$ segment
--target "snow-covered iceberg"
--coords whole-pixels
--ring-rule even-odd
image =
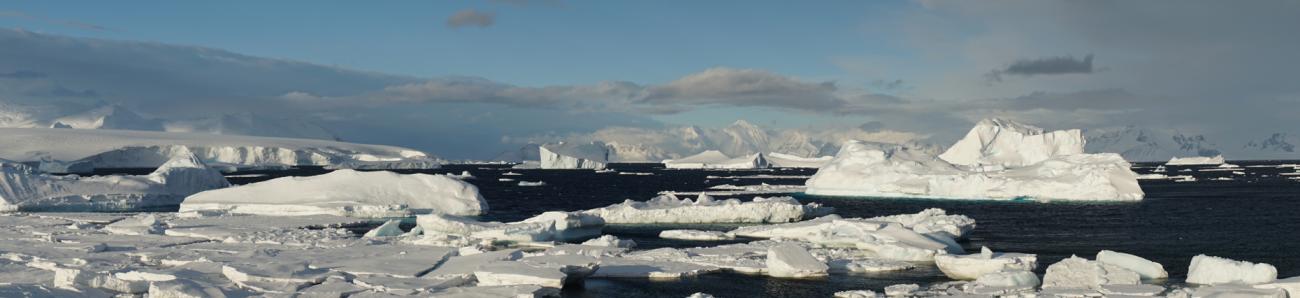
[[[417,217],[417,225],[425,237],[438,237],[444,235],[452,235],[474,239],[520,242],[562,241],[594,237],[599,236],[604,225],[604,221],[599,217],[578,213],[556,212],[546,212],[540,215],[517,222],[506,223],[496,222],[482,222],[462,217],[440,214],[421,215]]]
[[[966,137],[942,154],[936,156],[924,150],[903,146],[884,148],[863,142],[851,141],[845,144],[832,162],[821,169],[806,182],[806,193],[815,195],[991,199],[1031,198],[1044,200],[1129,201],[1142,200],[1144,194],[1137,182],[1137,175],[1130,170],[1130,164],[1116,153],[1082,154],[1083,138],[1076,130],[1051,132],[1005,120],[983,120]]]
[[[155,168],[174,158],[193,154],[205,163],[212,166],[253,167],[278,166],[322,166],[334,168],[437,168],[440,164],[438,159],[420,151],[400,147],[358,144],[324,140],[165,132],[100,129],[92,130],[40,128],[0,128],[0,157],[25,162],[55,161],[87,164],[94,168]]]
[[[413,174],[400,174],[384,171],[367,172],[351,170],[338,170],[322,175],[306,177],[284,177],[246,185],[198,193],[188,197],[181,205],[180,211],[216,210],[240,214],[277,215],[301,215],[324,214],[359,217],[397,217],[420,213],[435,213],[459,215],[480,215],[488,209],[487,203],[474,185],[443,175]]]
[[[710,150],[698,154],[678,159],[671,159],[662,161],[666,168],[675,169],[751,169],[766,168],[770,166],[769,162],[762,153],[757,153],[739,157],[731,157],[719,151],[714,150]]]
[[[771,165],[772,167],[787,168],[820,168],[830,163],[830,161],[835,157],[831,156],[809,157],[804,157],[788,154],[772,152],[767,155],[767,160]]]
[[[609,159],[609,148],[604,144],[599,142],[581,143],[568,143],[562,142],[557,144],[550,144],[539,146],[540,168],[545,169],[604,169]]]
[[[799,221],[811,214],[823,214],[827,210],[817,204],[802,205],[792,197],[757,198],[746,203],[736,199],[716,200],[707,195],[701,195],[695,200],[681,199],[671,194],[664,194],[643,202],[628,200],[623,203],[582,211],[583,213],[601,217],[608,223],[639,224],[668,223],[778,223]]]
[[[1250,285],[1274,282],[1277,276],[1277,269],[1269,264],[1234,260],[1218,257],[1203,255],[1197,255],[1191,260],[1186,281],[1193,284],[1204,284],[1211,285],[1237,283]]]
[[[137,176],[121,175],[85,177],[71,176],[54,176],[37,173],[29,167],[7,164],[0,166],[0,211],[40,210],[77,211],[129,211],[145,207],[177,205],[185,197],[202,191],[227,187],[230,183],[217,171],[207,167],[204,163],[192,155],[173,158],[150,174]]]
[[[740,227],[728,233],[736,236],[756,238],[797,240],[811,243],[826,247],[839,247],[854,248],[871,254],[867,256],[883,259],[909,261],[933,261],[936,255],[942,255],[961,251],[954,238],[945,233],[920,233],[897,222],[879,221],[869,219],[841,218],[835,214],[801,222],[767,225]]]
[[[1164,165],[1178,165],[1182,166],[1193,165],[1219,165],[1225,163],[1225,159],[1220,154],[1212,157],[1199,156],[1191,157],[1173,157]]]

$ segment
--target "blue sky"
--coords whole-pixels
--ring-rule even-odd
[[[1282,0],[1231,3],[1220,1],[910,0],[888,1],[652,1],[484,0],[480,1],[19,1],[0,4],[0,37],[10,40],[0,54],[0,99],[96,94],[95,100],[122,103],[156,115],[253,110],[323,122],[353,140],[411,146],[453,156],[479,151],[476,146],[510,147],[500,140],[535,135],[579,134],[610,126],[724,125],[740,118],[764,125],[790,128],[856,126],[863,124],[951,138],[982,117],[1006,117],[1051,128],[1099,128],[1132,125],[1220,136],[1224,143],[1243,143],[1300,124],[1300,86],[1293,82],[1300,42],[1289,29],[1300,27],[1300,2]],[[421,127],[479,123],[468,130]],[[452,136],[457,143],[423,140]],[[40,73],[39,78],[14,79],[25,73]]]

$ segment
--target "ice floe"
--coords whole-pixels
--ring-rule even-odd
[[[604,169],[609,160],[609,149],[605,144],[597,142],[585,143],[568,143],[562,142],[557,144],[550,144],[539,146],[540,162],[539,167],[543,169]]]
[[[701,195],[695,200],[679,198],[671,194],[664,194],[646,201],[636,201],[628,200],[622,203],[600,208],[592,209],[580,212],[603,218],[606,223],[633,224],[666,223],[770,223],[799,221],[810,214],[819,214],[828,211],[816,203],[801,204],[792,197],[757,198],[748,202],[743,202],[737,199],[716,200],[707,195]]]
[[[1220,165],[1225,163],[1225,159],[1220,155],[1210,157],[1199,156],[1191,157],[1174,157],[1164,164],[1167,165],[1176,165],[1180,166],[1195,165]]]
[[[1006,253],[994,253],[985,246],[980,253],[967,255],[938,255],[934,257],[935,265],[948,277],[959,280],[973,280],[981,278],[988,274],[1009,271],[1033,271],[1037,265],[1037,256],[1032,254]]]
[[[1269,264],[1240,261],[1205,255],[1197,255],[1191,260],[1186,281],[1193,284],[1207,284],[1214,285],[1219,284],[1238,283],[1251,285],[1269,283],[1274,281],[1277,277],[1277,271],[1275,267]]]
[[[414,214],[433,213],[460,215],[478,215],[486,211],[488,206],[476,187],[460,180],[440,175],[416,174],[400,174],[383,171],[366,172],[351,170],[337,170],[323,175],[304,177],[284,177],[246,185],[197,193],[185,199],[180,208],[181,212],[194,211],[220,211],[239,214],[282,215],[300,215],[323,214],[362,217],[400,217]]]
[[[881,149],[874,145],[856,141],[846,143],[830,164],[822,168],[806,182],[808,194],[842,196],[913,197],[959,199],[1008,199],[1029,198],[1041,200],[1134,201],[1143,199],[1144,194],[1137,182],[1137,176],[1130,168],[1130,164],[1117,154],[1082,154],[1083,139],[1078,130],[1045,132],[1041,129],[1004,120],[985,120],[977,124],[967,136],[941,155],[936,156],[924,150],[903,146]]]

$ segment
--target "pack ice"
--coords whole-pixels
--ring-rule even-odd
[[[771,165],[762,153],[757,153],[733,158],[719,151],[713,150],[709,150],[698,154],[678,159],[669,159],[662,162],[666,168],[673,169],[750,169],[767,168]]]
[[[1089,154],[1082,153],[1085,142],[1079,130],[1047,132],[1040,128],[1001,119],[987,119],[980,122],[964,137],[942,154],[935,156],[925,150],[903,146],[885,148],[864,142],[852,141],[845,144],[830,164],[822,168],[806,182],[808,194],[838,196],[918,197],[958,199],[1006,199],[1029,198],[1040,200],[1126,201],[1142,200],[1144,194],[1137,182],[1137,175],[1130,170],[1130,164],[1118,155],[1109,153]]]
[[[700,195],[693,201],[689,199],[681,199],[672,194],[664,194],[646,201],[636,201],[628,200],[622,203],[580,212],[603,218],[608,223],[631,224],[680,223],[778,223],[799,221],[813,214],[825,213],[826,209],[818,204],[812,203],[804,205],[791,197],[756,198],[748,202],[742,202],[738,199],[716,200],[707,195]]]
[[[169,132],[114,130],[106,129],[90,130],[43,128],[0,128],[0,157],[27,163],[55,163],[88,169],[99,168],[155,168],[172,159],[192,154],[211,166],[224,166],[237,168],[299,166],[321,166],[335,168],[437,168],[440,164],[439,160],[420,151],[400,147],[359,144],[322,140]]]
[[[562,142],[557,144],[548,144],[539,146],[540,168],[545,169],[604,169],[609,160],[609,149],[604,143],[596,142],[584,143],[566,142]]]
[[[459,215],[479,215],[487,210],[488,205],[475,186],[464,181],[443,175],[415,174],[400,174],[384,171],[337,170],[323,175],[304,177],[285,177],[234,187],[207,191],[188,196],[180,206],[180,211],[220,211],[239,214],[280,215],[302,215],[325,214],[358,217],[399,217],[425,213],[437,213]]]
[[[0,162],[0,211],[130,211],[145,207],[177,205],[187,196],[202,191],[227,187],[230,183],[217,171],[209,168],[201,161],[191,154],[178,156],[163,164],[150,174],[135,176],[125,175],[81,177],[75,175],[55,176],[39,173],[27,166],[10,162]]]

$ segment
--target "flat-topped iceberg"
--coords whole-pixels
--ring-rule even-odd
[[[157,167],[174,158],[192,154],[211,166],[225,165],[238,168],[274,166],[321,166],[335,168],[437,168],[440,164],[439,160],[420,151],[400,147],[359,144],[322,140],[167,132],[114,130],[102,129],[92,130],[38,128],[0,128],[0,157],[23,162],[62,162],[67,164],[97,168],[150,168]]]
[[[731,157],[719,151],[714,150],[710,150],[698,154],[678,159],[671,159],[662,161],[666,168],[675,169],[750,169],[767,168],[771,165],[762,153],[758,153],[737,157]]]
[[[369,172],[350,170],[338,170],[322,175],[306,177],[284,177],[246,185],[198,193],[188,197],[179,207],[182,212],[190,211],[215,210],[239,214],[280,215],[305,215],[324,214],[359,217],[397,217],[420,213],[435,213],[459,215],[479,215],[487,210],[488,205],[475,186],[461,180],[442,175],[416,174],[400,174],[384,171]]]
[[[219,172],[208,167],[192,154],[171,159],[149,175],[123,175],[83,177],[74,176],[54,176],[37,173],[29,167],[5,163],[0,166],[0,211],[130,211],[146,207],[176,205],[189,195],[207,190],[226,187],[230,184]]]
[[[936,255],[942,255],[961,251],[960,247],[953,238],[946,233],[937,233],[923,234],[895,222],[878,221],[867,219],[841,218],[835,214],[801,222],[745,227],[738,228],[728,233],[736,236],[756,238],[797,240],[811,243],[826,247],[841,247],[858,249],[870,253],[870,257],[892,260],[911,261],[933,261]]]
[[[609,159],[609,148],[603,143],[598,142],[584,143],[570,143],[563,142],[556,144],[550,144],[539,146],[540,168],[545,169],[604,169]]]
[[[1182,166],[1193,165],[1220,165],[1225,163],[1225,159],[1220,155],[1210,157],[1201,156],[1189,157],[1173,157],[1164,165],[1178,165]]]
[[[1123,201],[1142,200],[1144,194],[1137,182],[1137,175],[1130,170],[1130,164],[1117,154],[1082,154],[1083,138],[1076,130],[1050,132],[1005,120],[986,120],[980,122],[967,137],[942,154],[936,156],[926,150],[904,146],[885,148],[864,142],[852,141],[845,144],[832,162],[821,169],[806,182],[808,194],[838,196],[913,197],[975,199],[1007,199],[1030,198],[1044,200]],[[969,144],[983,144],[979,148]]]
[[[774,152],[767,155],[766,154],[767,160],[771,165],[772,167],[787,168],[819,168],[828,164],[835,157],[831,156],[809,157],[804,157],[788,154]]]
[[[1196,255],[1191,261],[1186,281],[1193,284],[1204,284],[1211,285],[1237,283],[1249,285],[1269,283],[1277,279],[1277,269],[1273,266],[1268,264],[1234,260],[1218,257],[1203,255]]]
[[[716,200],[707,195],[701,195],[695,200],[681,199],[671,194],[664,194],[646,201],[636,201],[628,200],[622,203],[580,212],[601,217],[608,223],[639,224],[666,223],[778,223],[799,221],[811,214],[820,214],[827,211],[817,204],[802,205],[792,197],[757,198],[746,203],[736,199]]]

